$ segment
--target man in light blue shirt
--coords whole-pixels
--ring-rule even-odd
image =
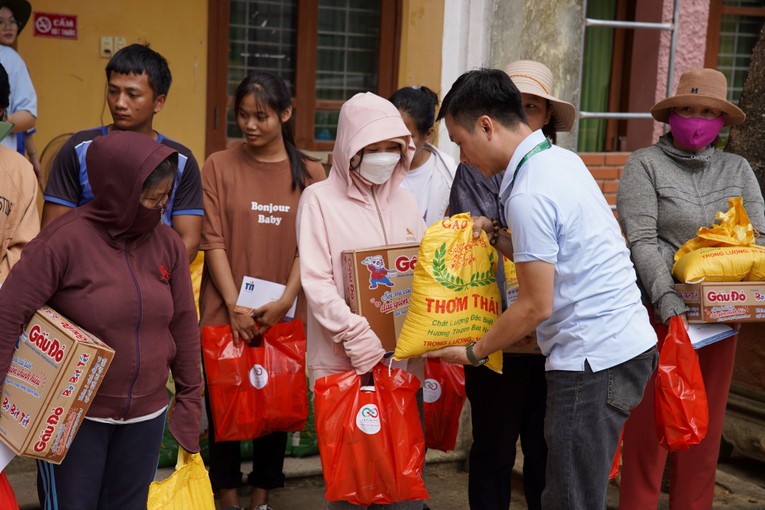
[[[484,69],[463,73],[445,97],[438,118],[444,118],[451,138],[460,148],[461,162],[471,165],[487,177],[506,171],[499,193],[511,234],[493,229],[488,218],[475,218],[476,233],[485,228],[498,250],[514,259],[520,287],[518,297],[480,341],[466,348],[452,347],[429,353],[457,363],[481,365],[489,353],[508,347],[536,329],[540,348],[545,356],[548,389],[545,437],[548,447],[547,477],[542,499],[543,508],[587,509],[605,508],[608,476],[621,430],[631,410],[638,404],[657,360],[656,337],[641,301],[633,265],[617,223],[596,182],[576,154],[551,145],[540,130],[534,132],[527,126],[520,93],[504,71]]]

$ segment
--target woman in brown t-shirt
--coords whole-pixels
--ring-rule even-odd
[[[200,249],[206,252],[200,296],[201,327],[231,325],[235,342],[249,341],[283,319],[300,290],[295,220],[300,195],[306,186],[327,176],[319,162],[308,159],[295,147],[291,124],[292,114],[291,96],[283,81],[272,73],[258,72],[247,75],[235,92],[235,112],[238,125],[245,137],[243,143],[210,156],[202,169],[205,213]],[[267,510],[268,491],[284,485],[283,465],[287,432],[276,432],[253,440],[253,471],[247,479],[253,487],[250,509]],[[238,441],[215,442],[213,421],[210,415],[210,476],[214,489],[219,492],[222,508],[239,507],[238,489],[241,484],[240,461],[240,445]],[[271,302],[248,315],[233,312],[244,275],[286,285],[286,290],[280,300]]]

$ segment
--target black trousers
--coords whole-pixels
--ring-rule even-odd
[[[38,460],[38,495],[41,507],[46,510],[145,509],[150,484],[155,476],[165,421],[164,413],[150,420],[131,424],[107,424],[84,419],[63,462],[59,465]]]
[[[248,484],[254,487],[269,490],[284,487],[285,479],[283,469],[287,437],[287,432],[276,432],[253,439],[253,470],[248,476]],[[240,487],[242,482],[240,441],[215,441],[214,421],[211,412],[207,388],[205,387],[205,399],[209,428],[209,474],[213,490],[217,492],[219,489],[236,488]]]
[[[544,488],[547,451],[544,435],[545,402],[546,398],[545,361],[544,356],[504,354],[503,359],[503,375],[498,374],[484,367],[465,366],[466,393],[471,405],[473,440],[469,458],[469,501],[471,510],[506,510],[510,507],[511,476],[516,454],[516,444],[519,436],[524,457],[523,478],[525,497],[529,509],[541,509],[541,493]]]

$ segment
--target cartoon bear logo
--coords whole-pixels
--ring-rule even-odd
[[[393,287],[393,284],[387,276],[389,272],[385,265],[382,255],[374,255],[365,258],[361,263],[366,266],[370,273],[369,285],[369,289],[376,289],[380,285],[384,285],[389,287]]]

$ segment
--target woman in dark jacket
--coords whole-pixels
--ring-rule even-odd
[[[0,291],[0,377],[7,373],[17,336],[36,310],[45,303],[114,348],[115,356],[64,461],[59,466],[38,460],[38,490],[43,508],[73,509],[120,508],[145,508],[149,485],[155,473],[168,401],[165,385],[170,370],[178,390],[168,427],[181,446],[189,452],[199,452],[200,388],[199,334],[185,247],[175,231],[159,223],[177,172],[175,151],[135,132],[114,132],[93,141],[87,155],[88,176],[96,199],[49,224],[27,247]]]

